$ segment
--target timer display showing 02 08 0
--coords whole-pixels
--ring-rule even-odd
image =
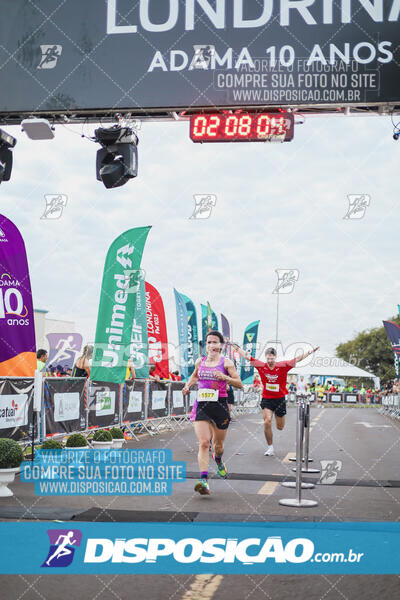
[[[294,132],[294,115],[291,113],[255,113],[241,112],[243,113],[226,114],[222,113],[212,114],[192,115],[190,119],[190,137],[193,142],[201,143],[208,142],[241,142],[250,141],[254,142],[277,141],[292,141]]]

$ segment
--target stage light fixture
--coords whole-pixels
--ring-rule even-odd
[[[3,181],[7,181],[10,179],[11,175],[13,160],[13,154],[11,149],[16,145],[17,140],[12,136],[6,133],[4,130],[0,129],[0,183]]]
[[[96,164],[96,176],[97,180],[102,181],[106,188],[112,188],[119,187],[125,184],[128,180],[137,176],[138,158],[137,146],[139,139],[131,128],[115,125],[110,128],[99,128],[95,130],[95,141],[101,144],[102,148],[97,151]]]
[[[55,128],[51,126],[48,120],[43,118],[30,118],[22,120],[21,124],[22,131],[24,131],[31,140],[46,140],[55,138],[54,130]]]

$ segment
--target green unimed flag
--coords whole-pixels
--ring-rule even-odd
[[[115,383],[124,383],[127,365],[129,357],[133,321],[137,304],[137,296],[140,286],[141,274],[140,267],[144,246],[151,227],[143,227],[128,230],[115,239],[108,251],[105,263],[101,291],[94,348],[93,360],[90,378],[96,381]]]

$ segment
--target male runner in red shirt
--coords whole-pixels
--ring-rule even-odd
[[[285,424],[286,404],[285,396],[288,392],[286,387],[287,383],[287,373],[299,362],[320,348],[316,347],[312,350],[299,356],[287,361],[276,362],[276,350],[271,347],[266,349],[265,353],[266,359],[266,363],[253,358],[250,353],[243,350],[236,344],[232,344],[235,350],[241,354],[245,359],[250,361],[258,371],[262,384],[262,397],[261,406],[263,414],[264,424],[264,432],[268,447],[264,455],[267,456],[274,456],[272,428],[272,419],[274,412],[277,429],[282,430]]]

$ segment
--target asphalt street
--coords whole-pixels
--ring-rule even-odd
[[[283,481],[295,480],[295,463],[289,460],[295,453],[296,407],[290,406],[288,411],[285,430],[274,433],[275,457],[266,457],[261,413],[239,416],[228,430],[224,459],[230,476],[224,481],[215,475],[215,467],[210,460],[211,496],[200,496],[192,490],[198,477],[196,438],[191,425],[129,442],[129,447],[141,449],[170,448],[174,460],[185,461],[187,468],[186,482],[175,483],[172,496],[120,497],[35,497],[33,484],[17,480],[12,486],[14,497],[0,499],[0,519],[4,521],[34,520],[75,522],[88,521],[244,522],[249,521],[398,521],[400,516],[400,486],[399,435],[400,423],[382,415],[373,407],[363,409],[350,407],[311,408],[310,455],[314,460],[309,466],[323,472],[303,475],[303,480],[316,483],[315,489],[303,490],[303,497],[317,501],[318,505],[311,508],[294,508],[279,505],[280,498],[295,498],[296,492],[281,485]],[[400,580],[398,576],[354,575],[320,575],[286,576],[265,574],[265,576],[223,575],[130,575],[69,576],[47,575],[0,576],[0,597],[9,600],[95,599],[156,598],[171,600],[196,598],[222,600],[251,599],[324,599],[393,598],[400,590]],[[322,462],[328,463],[330,474]]]

